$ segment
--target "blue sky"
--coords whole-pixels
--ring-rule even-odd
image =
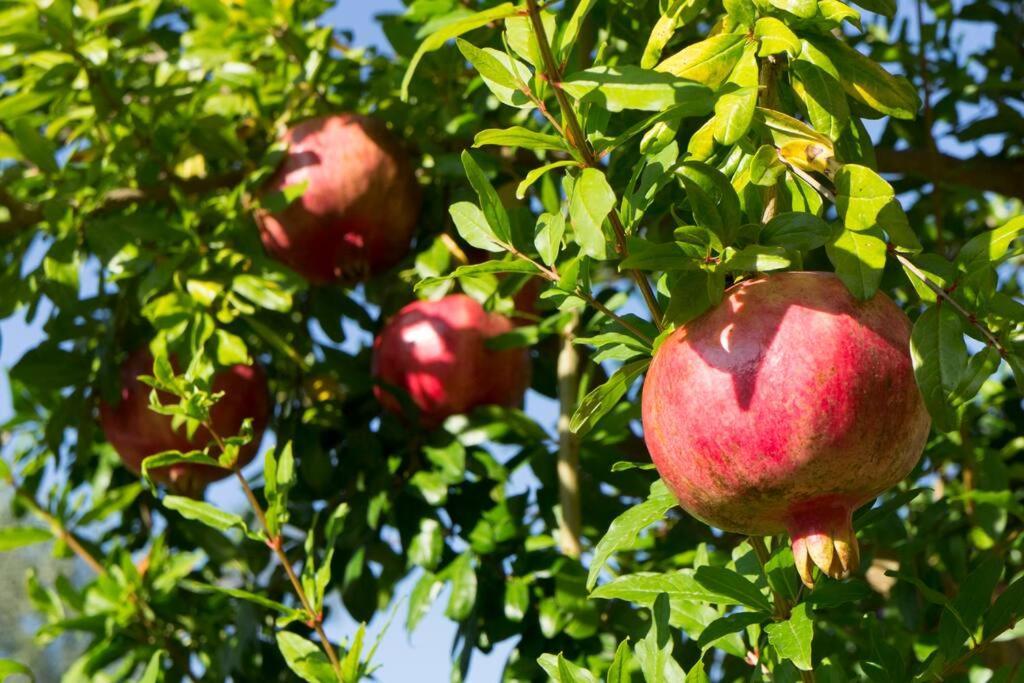
[[[384,665],[375,676],[382,683],[404,683],[411,680],[447,681],[451,657],[450,650],[455,631],[455,626],[442,615],[447,596],[443,593],[435,603],[434,608],[410,638],[404,631],[405,598],[419,575],[415,574],[400,586],[398,599],[402,601],[393,624],[384,636],[375,661]],[[356,45],[376,45],[386,50],[385,38],[373,18],[376,14],[402,11],[400,0],[342,0],[324,16],[324,22],[352,31]],[[0,323],[0,367],[5,370],[15,364],[24,352],[38,344],[42,337],[41,324],[45,318],[45,309],[34,324],[27,324],[23,311]],[[508,641],[498,646],[489,656],[474,654],[469,680],[474,682],[497,681],[505,659],[513,643]],[[245,509],[245,502],[234,483],[228,482],[212,486],[209,497],[239,511]],[[353,633],[357,625],[336,603],[327,627],[332,639],[338,641]],[[979,44],[992,43],[991,27],[968,25],[965,41],[975,50]],[[10,416],[10,398],[6,372],[0,372],[0,420]],[[531,395],[526,408],[534,414],[547,418],[551,413],[551,406]],[[950,153],[959,154],[974,152],[947,139],[941,143]],[[381,629],[388,615],[382,614],[368,627],[371,640]],[[94,287],[89,278],[83,278],[83,290]],[[41,257],[42,249],[35,249],[36,254]],[[258,472],[258,464],[253,466],[254,474]]]

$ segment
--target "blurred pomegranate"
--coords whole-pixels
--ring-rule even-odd
[[[419,408],[422,424],[435,426],[451,415],[464,413],[480,405],[516,406],[520,404],[530,379],[530,364],[527,350],[520,348],[495,351],[485,347],[488,339],[513,330],[513,323],[506,317],[485,311],[480,304],[468,296],[457,294],[435,301],[417,301],[401,309],[385,326],[375,341],[372,373],[384,383],[404,390]],[[375,392],[384,407],[393,412],[401,413],[401,402],[385,387],[376,387]]]
[[[280,212],[259,214],[257,220],[264,245],[270,254],[312,282],[321,284],[337,280],[358,281],[395,265],[408,251],[420,208],[420,191],[410,162],[395,139],[382,123],[362,115],[343,114],[308,120],[289,130],[283,138],[289,147],[285,159],[265,188],[268,193],[304,183],[304,194]]]
[[[163,451],[176,450],[185,452],[204,449],[214,439],[206,427],[200,427],[190,440],[183,426],[176,430],[172,426],[172,417],[149,410],[149,396],[152,388],[137,379],[141,375],[153,375],[153,357],[144,345],[131,355],[121,368],[121,401],[114,406],[102,401],[100,407],[101,425],[106,437],[127,467],[137,473],[141,472],[142,460]],[[253,419],[254,438],[239,451],[238,467],[249,463],[255,456],[270,414],[269,394],[265,375],[258,366],[236,365],[216,374],[211,390],[225,394],[211,409],[211,420],[216,431],[223,438],[237,435],[245,418]],[[152,478],[185,495],[199,496],[208,484],[229,475],[231,471],[200,464],[181,463],[150,471]],[[159,392],[161,403],[172,403],[178,399],[165,392]]]

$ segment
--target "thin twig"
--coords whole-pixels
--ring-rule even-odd
[[[906,270],[916,277],[934,293],[962,316],[985,337],[988,343],[997,350],[1002,358],[1008,354],[1005,348],[994,334],[978,321],[976,316],[965,309],[954,299],[948,291],[932,281],[908,258],[901,253],[894,250],[889,250]]]
[[[330,662],[333,669],[341,681],[340,661],[322,626],[322,614],[314,609],[292,567],[291,562],[283,548],[282,538],[280,534],[271,535],[270,529],[265,512],[238,466],[232,468],[254,513],[263,529],[267,544],[275,554],[287,575],[308,619],[308,623],[318,634],[322,647]],[[213,426],[211,420],[205,420],[204,424],[220,450],[224,452],[226,445]]]
[[[917,278],[941,299],[947,303],[972,325],[1002,357],[1006,357],[1007,351],[995,335],[985,326],[978,321],[977,316],[963,308],[951,295],[949,291],[938,285],[931,280],[905,255],[890,247],[889,251],[906,270]],[[823,197],[835,204],[836,198],[835,193],[816,179],[797,167],[787,163],[789,170],[813,187]]]
[[[567,141],[579,152],[585,167],[597,167],[598,163],[594,151],[588,142],[573,108],[561,86],[561,70],[554,57],[540,15],[540,9],[536,0],[527,0],[528,13],[541,55],[544,66],[544,76],[552,87],[566,123],[565,129]],[[663,328],[662,311],[648,279],[642,272],[635,270],[628,271],[639,288],[655,324],[659,330]],[[629,254],[625,230],[617,209],[613,208],[607,216],[615,234],[616,250],[620,257],[626,258]]]

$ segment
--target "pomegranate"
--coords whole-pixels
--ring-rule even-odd
[[[744,281],[728,289],[721,305],[675,331],[657,350],[643,388],[642,406],[645,440],[658,471],[688,513],[722,530],[750,535],[768,535],[788,531],[798,571],[804,583],[811,587],[814,564],[832,578],[844,578],[859,565],[859,551],[851,520],[852,511],[903,479],[919,461],[931,424],[914,379],[909,351],[910,320],[883,292],[864,302],[854,299],[836,276],[827,273],[787,272]]]
[[[257,214],[257,220],[264,245],[269,253],[310,281],[321,284],[337,280],[356,281],[391,267],[407,253],[420,208],[420,191],[410,162],[395,139],[380,122],[361,115],[344,114],[308,120],[289,130],[284,137],[289,146],[286,157],[266,187],[266,191],[275,191],[303,183],[307,184],[302,197],[280,212]]]
[[[100,414],[103,431],[125,465],[134,472],[140,473],[144,458],[164,451],[175,450],[186,452],[205,448],[214,438],[205,427],[200,427],[190,439],[183,426],[174,430],[171,416],[158,414],[149,409],[149,396],[152,388],[137,379],[141,375],[152,375],[153,359],[147,347],[143,346],[131,355],[120,369],[121,387],[120,402],[113,406],[101,401]],[[220,437],[236,436],[245,418],[253,419],[254,439],[239,450],[238,466],[244,466],[254,458],[269,417],[270,408],[267,384],[263,371],[257,366],[236,365],[217,373],[211,390],[225,393],[211,410],[211,422]],[[230,470],[199,464],[179,463],[168,467],[151,470],[151,477],[184,495],[199,496],[208,484],[230,475]],[[161,403],[174,403],[176,398],[166,392],[159,392]]]
[[[418,301],[404,307],[384,327],[374,343],[373,374],[385,384],[374,389],[384,408],[397,413],[401,411],[401,402],[386,386],[390,385],[405,391],[420,410],[420,420],[424,425],[435,426],[451,415],[465,413],[476,406],[489,405],[518,406],[529,383],[530,365],[527,349],[490,350],[485,345],[489,338],[511,331],[514,324],[506,317],[485,311],[479,303],[465,295],[448,295],[437,301]]]

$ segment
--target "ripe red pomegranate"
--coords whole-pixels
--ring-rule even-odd
[[[342,278],[348,281],[357,281],[391,267],[407,253],[420,208],[420,192],[411,163],[383,124],[368,117],[351,114],[343,114],[305,121],[286,132],[285,139],[289,146],[287,155],[266,188],[270,192],[306,182],[303,196],[278,213],[266,213],[256,216],[263,242],[270,254],[312,282],[322,284]]]
[[[854,299],[836,276],[824,273],[790,272],[746,280],[730,288],[719,306],[674,332],[657,351],[644,384],[642,405],[645,439],[657,469],[688,512],[711,525],[727,531],[762,536],[788,531],[800,577],[810,587],[813,564],[833,578],[845,577],[859,565],[859,551],[851,520],[852,511],[903,479],[919,461],[931,424],[914,379],[909,349],[910,321],[886,295],[878,293],[866,303]]]
[[[485,311],[479,303],[465,295],[455,294],[436,301],[418,301],[404,307],[385,326],[374,343],[373,375],[386,384],[405,390],[419,408],[421,423],[434,427],[449,416],[467,412],[476,406],[489,405],[518,406],[529,383],[530,367],[528,352],[521,348],[496,351],[484,346],[487,339],[511,331],[514,324],[506,317]],[[401,404],[397,397],[385,387],[377,386],[374,392],[385,408],[396,413],[401,412]]]
[[[172,427],[172,417],[149,410],[149,395],[152,388],[138,380],[139,375],[153,375],[153,359],[147,347],[143,346],[131,355],[120,369],[121,399],[116,406],[101,402],[100,413],[103,431],[125,465],[134,472],[140,473],[142,462],[146,457],[168,450],[190,451],[203,449],[213,440],[210,431],[201,426],[190,440],[183,426],[176,430]],[[221,437],[236,436],[245,418],[253,419],[254,439],[240,450],[238,464],[242,467],[254,458],[270,413],[269,395],[265,375],[258,366],[236,365],[216,374],[211,390],[225,394],[211,409],[211,418],[214,428]],[[181,463],[151,471],[152,478],[185,495],[198,497],[208,484],[229,475],[231,471],[204,465]],[[174,403],[176,398],[165,392],[159,392],[161,403]]]

